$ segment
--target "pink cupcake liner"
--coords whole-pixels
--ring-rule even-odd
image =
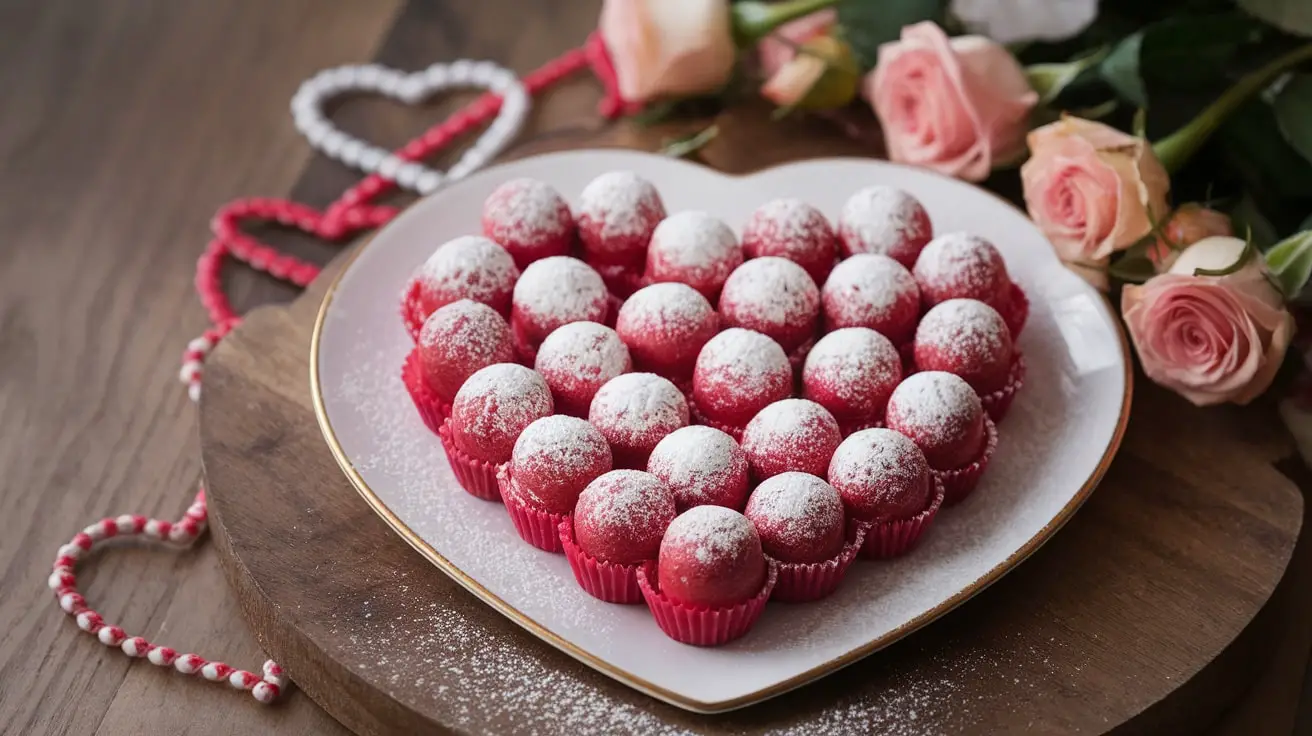
[[[758,619],[777,582],[779,573],[776,564],[768,562],[766,582],[756,596],[734,606],[711,608],[689,606],[671,600],[661,592],[655,579],[656,563],[648,562],[638,569],[636,577],[643,596],[660,629],[669,637],[684,644],[707,647],[719,646],[744,636]]]
[[[689,391],[686,396],[689,408],[690,415],[694,423],[718,429],[732,436],[736,441],[741,442],[743,433],[746,425],[731,425],[716,421],[706,416],[700,409]]]
[[[1018,339],[1027,321],[1030,309],[1030,305],[1027,295],[1018,285],[1013,282],[1010,287],[1008,297],[1008,303],[1001,313],[1014,339]]]
[[[497,478],[497,465],[474,458],[458,448],[453,440],[450,417],[439,427],[439,436],[451,467],[456,478],[464,490],[478,498],[489,501],[502,501]]]
[[[559,533],[559,525],[568,518],[568,514],[556,514],[532,507],[525,502],[518,493],[514,492],[512,473],[509,464],[498,465],[497,478],[501,498],[517,532],[522,539],[538,549],[553,553],[562,553],[562,548]]]
[[[599,560],[581,549],[575,541],[572,518],[565,518],[558,526],[558,538],[576,581],[585,592],[602,601],[619,604],[635,604],[643,602],[643,596],[635,574],[642,564],[622,565]]]
[[[985,394],[980,395],[981,401],[985,409],[994,422],[1001,422],[1006,415],[1017,393],[1023,385],[1026,374],[1026,365],[1022,354],[1016,350],[1010,369],[1007,382],[1001,389]]]
[[[863,548],[866,537],[865,525],[855,524],[849,529],[848,538],[841,550],[831,559],[816,563],[787,563],[771,558],[778,569],[778,580],[772,593],[771,600],[792,603],[815,601],[830,595],[839,587],[852,563]]]
[[[973,492],[986,469],[997,445],[998,434],[995,422],[986,414],[984,418],[986,435],[985,445],[979,458],[966,466],[949,470],[931,470],[942,483],[945,491],[944,506],[952,506],[961,502]]]
[[[412,281],[403,293],[400,311],[401,317],[409,334],[414,342],[418,342],[419,335],[427,316],[422,311],[419,299],[420,284],[416,281]]]
[[[876,522],[855,522],[867,528],[865,539],[860,551],[860,556],[865,559],[888,559],[906,554],[914,548],[936,517],[945,500],[945,486],[940,477],[934,475],[935,492],[928,507],[913,517]]]
[[[430,431],[437,433],[442,424],[450,414],[451,405],[443,400],[428,385],[423,376],[419,362],[418,349],[414,348],[408,355],[402,367],[402,376],[403,382],[421,418]]]

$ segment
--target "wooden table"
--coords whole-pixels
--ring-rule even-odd
[[[0,0],[0,234],[0,468],[0,515],[9,531],[0,544],[0,733],[344,733],[344,729],[296,692],[275,708],[263,708],[244,696],[118,656],[78,630],[52,603],[44,584],[55,549],[91,519],[128,511],[175,518],[189,501],[198,472],[194,411],[177,381],[177,359],[184,344],[207,326],[190,287],[194,263],[207,237],[206,222],[219,203],[244,195],[284,196],[322,205],[357,177],[313,154],[291,127],[286,105],[300,80],[324,66],[372,59],[407,68],[456,57],[492,58],[527,71],[581,40],[594,22],[598,2],[485,0],[478,3],[375,0],[329,3],[302,0],[91,0],[79,4]],[[255,668],[264,657],[243,624],[209,545],[190,552],[123,545],[86,566],[82,587],[92,605],[117,623],[171,646]],[[1263,621],[1282,642],[1268,669],[1253,673],[1253,690],[1212,729],[1211,734],[1284,734],[1312,730],[1312,692],[1307,691],[1312,622],[1312,551],[1304,539]],[[445,101],[415,113],[386,103],[360,102],[334,114],[346,128],[397,144],[455,106]],[[535,131],[596,127],[596,87],[583,81],[558,90],[536,107]],[[241,308],[291,297],[292,289],[245,272],[234,275],[234,299]],[[334,251],[293,236],[277,241],[323,263]],[[1259,404],[1244,415],[1276,421],[1271,407]],[[1288,470],[1306,491],[1309,476],[1290,462]]]

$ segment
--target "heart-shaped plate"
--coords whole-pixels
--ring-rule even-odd
[[[1101,295],[1061,266],[1042,235],[1019,209],[980,188],[922,170],[866,159],[825,159],[796,163],[737,178],[671,158],[614,149],[549,154],[493,167],[420,201],[376,234],[328,291],[314,334],[311,377],[317,416],[325,436],[342,468],[369,504],[420,553],[493,608],[575,658],[643,692],[689,710],[714,713],[755,703],[824,676],[897,640],[951,610],[1019,564],[1069,519],[1103,476],[1120,442],[1130,409],[1131,381],[1127,343],[1117,318]],[[644,606],[611,605],[591,598],[576,586],[565,558],[534,549],[519,539],[502,505],[480,501],[458,488],[436,437],[423,426],[400,379],[400,368],[411,343],[398,315],[398,299],[410,274],[438,245],[456,236],[478,233],[482,201],[499,183],[523,175],[548,182],[573,202],[589,180],[606,171],[632,169],[656,184],[670,212],[703,208],[739,229],[751,211],[773,197],[804,198],[834,219],[848,195],[864,185],[889,184],[904,188],[925,203],[936,232],[970,230],[996,243],[1033,305],[1021,342],[1029,368],[1027,382],[1002,426],[1000,445],[980,488],[964,502],[942,513],[919,548],[891,562],[858,561],[837,593],[824,601],[801,605],[771,604],[749,635],[724,647],[700,650],[665,638]]]

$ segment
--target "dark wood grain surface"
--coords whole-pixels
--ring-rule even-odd
[[[526,71],[581,40],[594,21],[597,3],[566,0],[451,2],[263,0],[87,0],[79,3],[0,0],[0,412],[0,515],[7,527],[0,550],[0,734],[346,733],[299,692],[273,708],[258,707],[250,697],[123,658],[80,632],[51,602],[44,583],[55,549],[89,520],[130,510],[174,518],[186,506],[199,471],[194,412],[175,377],[181,347],[206,326],[189,282],[215,206],[236,196],[287,195],[323,205],[356,176],[311,154],[290,125],[286,104],[301,79],[328,65],[372,59],[409,68],[460,56],[494,58]],[[184,553],[126,544],[94,559],[81,579],[90,602],[114,621],[162,643],[253,667],[264,658],[223,578],[212,544]],[[1289,734],[1299,716],[1312,633],[1312,552],[1304,542],[1259,629],[1278,645],[1271,664],[1251,670],[1253,688],[1212,731],[1227,734]],[[393,144],[428,125],[454,103],[437,102],[418,112],[362,101],[333,113],[347,128]],[[1257,429],[1235,445],[1263,461],[1278,460],[1291,450],[1269,407],[1204,413],[1206,431],[1221,432],[1233,418]],[[584,83],[559,90],[535,109],[538,130],[595,128],[593,87]],[[236,272],[234,298],[240,307],[289,299],[293,291],[262,277]],[[335,250],[292,237],[278,240],[323,263]],[[1238,487],[1277,479],[1229,478]],[[1162,410],[1177,411],[1180,403],[1166,398]]]

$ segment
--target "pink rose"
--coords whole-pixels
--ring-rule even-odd
[[[881,122],[890,160],[926,167],[971,181],[984,180],[995,164],[1009,162],[1023,155],[1029,113],[1038,100],[1017,60],[1002,46],[978,35],[949,38],[931,21],[903,27],[900,40],[881,45],[876,68],[867,76],[865,92]]]
[[[1147,376],[1199,406],[1229,402],[1244,404],[1263,393],[1272,382],[1296,328],[1279,292],[1268,280],[1260,255],[1236,272],[1225,276],[1194,276],[1195,269],[1222,270],[1234,264],[1245,249],[1245,242],[1237,238],[1219,236],[1203,239],[1184,251],[1167,273],[1152,278],[1142,286],[1125,286],[1122,297],[1122,313]]]
[[[773,76],[788,62],[796,56],[796,48],[809,41],[827,35],[836,23],[837,11],[831,8],[810,14],[784,24],[758,43],[757,49],[763,74],[768,78]]]
[[[1229,236],[1233,234],[1230,218],[1224,213],[1193,203],[1188,203],[1177,208],[1163,228],[1162,236],[1146,250],[1146,255],[1153,263],[1159,273],[1169,269],[1184,249],[1203,239],[1217,235]]]
[[[1072,264],[1105,265],[1111,253],[1129,247],[1151,231],[1153,218],[1166,217],[1169,177],[1146,141],[1102,124],[1073,117],[1067,117],[1032,131],[1028,139],[1031,157],[1020,169],[1029,215],[1048,238],[1062,260]]]
[[[723,0],[604,0],[599,23],[599,31],[615,71],[620,94],[626,102],[639,103],[660,97],[691,95],[714,91],[727,83],[734,65],[736,52],[728,3]]]

